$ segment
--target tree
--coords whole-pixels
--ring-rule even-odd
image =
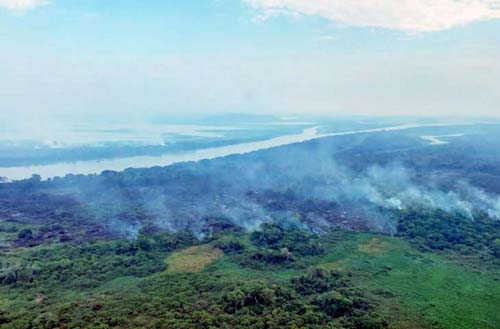
[[[314,303],[317,306],[324,312],[330,316],[334,318],[346,315],[348,313],[353,309],[353,301],[337,291],[330,291],[319,295],[315,298]]]
[[[29,240],[33,238],[33,233],[31,229],[22,229],[18,234],[18,238],[21,239],[25,240]]]

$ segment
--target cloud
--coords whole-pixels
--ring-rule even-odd
[[[315,41],[324,42],[328,42],[337,40],[337,37],[332,35],[322,35],[320,36],[315,38]]]
[[[17,12],[22,12],[42,6],[47,4],[50,2],[47,0],[0,0],[0,7],[3,7],[9,10]]]
[[[336,23],[351,26],[383,28],[404,31],[412,33],[430,32],[443,30],[473,22],[500,18],[500,0],[351,0],[251,0],[244,0],[251,6],[259,11],[259,18],[264,19],[279,15],[290,15],[294,16],[301,15],[322,17]]]

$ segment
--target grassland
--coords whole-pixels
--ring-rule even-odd
[[[414,323],[415,319],[422,318],[427,326],[451,329],[467,329],[476,328],[480,329],[497,328],[500,321],[500,281],[496,272],[480,272],[457,264],[442,256],[432,253],[425,253],[412,249],[404,240],[382,236],[374,236],[370,234],[360,234],[344,233],[341,238],[337,236],[333,239],[341,239],[319,263],[324,266],[331,267],[354,274],[357,284],[371,293],[380,304],[380,312],[386,314],[393,319],[392,324],[393,328],[414,328],[421,324]]]

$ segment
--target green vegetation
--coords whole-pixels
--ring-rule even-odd
[[[223,252],[221,249],[215,248],[209,245],[203,245],[199,246],[191,247],[182,251],[176,252],[171,255],[166,259],[167,269],[167,273],[192,272],[201,272],[205,267],[223,256]]]
[[[499,264],[500,260],[500,221],[491,219],[483,212],[476,213],[472,219],[460,214],[455,214],[448,213],[442,210],[412,209],[398,212],[398,235],[407,239],[416,247],[425,251],[442,251],[453,252],[459,256],[463,260],[468,258],[479,262],[483,264],[494,263]]]
[[[490,136],[475,133],[438,148],[430,147],[420,139],[421,129],[408,134],[392,132],[324,139],[214,160],[179,164],[167,168],[131,169],[121,172],[106,171],[99,175],[74,175],[42,181],[38,175],[23,181],[0,184],[0,329],[89,328],[216,328],[473,329],[498,329],[500,321],[500,226],[498,203],[500,191],[498,130]],[[272,219],[251,234],[242,230]]]
[[[497,311],[500,304],[500,285],[498,279],[498,267],[495,272],[477,270],[466,265],[461,265],[439,254],[418,251],[401,239],[369,234],[342,233],[331,236],[333,240],[343,240],[333,251],[327,254],[320,262],[327,268],[331,268],[352,273],[357,286],[367,290],[378,303],[377,313],[389,315],[392,328],[413,328],[421,326],[435,328],[496,328],[496,324],[500,323],[500,316]]]
[[[481,272],[467,264],[459,264],[445,254],[419,250],[403,239],[368,233],[334,232],[318,237],[301,230],[274,225],[264,225],[261,231],[250,234],[227,231],[201,243],[188,233],[147,236],[142,234],[135,240],[117,240],[93,242],[77,245],[62,243],[11,250],[1,255],[0,290],[0,328],[320,328],[394,328],[493,329],[499,323],[500,287],[497,266]],[[275,255],[267,259],[257,259],[255,255]],[[278,254],[287,256],[285,262]]]

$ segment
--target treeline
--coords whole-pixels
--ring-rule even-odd
[[[122,240],[100,241],[80,245],[74,244],[55,244],[41,248],[30,250],[15,258],[4,257],[0,258],[0,284],[15,287],[27,288],[41,286],[53,288],[58,287],[81,289],[96,287],[110,279],[123,276],[131,276],[142,277],[165,270],[165,265],[163,260],[169,252],[199,243],[198,239],[188,231],[176,234],[164,233],[152,236],[141,235],[135,240]],[[22,231],[18,234],[28,234],[27,231]]]
[[[295,226],[285,225],[277,223],[263,223],[258,231],[252,232],[249,237],[249,243],[243,243],[244,240],[237,236],[236,237],[226,236],[216,241],[215,246],[222,250],[236,262],[245,267],[249,267],[257,269],[267,269],[275,267],[278,269],[284,267],[307,268],[311,263],[311,259],[324,253],[319,237],[311,233],[306,229]]]
[[[365,297],[361,291],[354,288],[347,277],[335,272],[318,268],[311,268],[302,275],[284,281],[246,280],[229,275],[215,276],[211,273],[177,274],[157,276],[146,280],[140,287],[140,291],[98,295],[94,298],[68,303],[50,312],[24,314],[21,319],[10,319],[4,315],[3,320],[4,328],[131,328],[174,328],[178,329],[211,328],[253,328],[258,329],[291,328],[382,329],[388,326],[387,321],[373,313],[373,304]]]
[[[396,216],[397,222],[397,235],[406,238],[416,247],[423,250],[453,250],[464,254],[479,253],[488,258],[495,258],[500,261],[500,221],[491,219],[485,212],[476,212],[473,219],[458,213],[452,213],[437,209],[410,209],[397,212]]]

